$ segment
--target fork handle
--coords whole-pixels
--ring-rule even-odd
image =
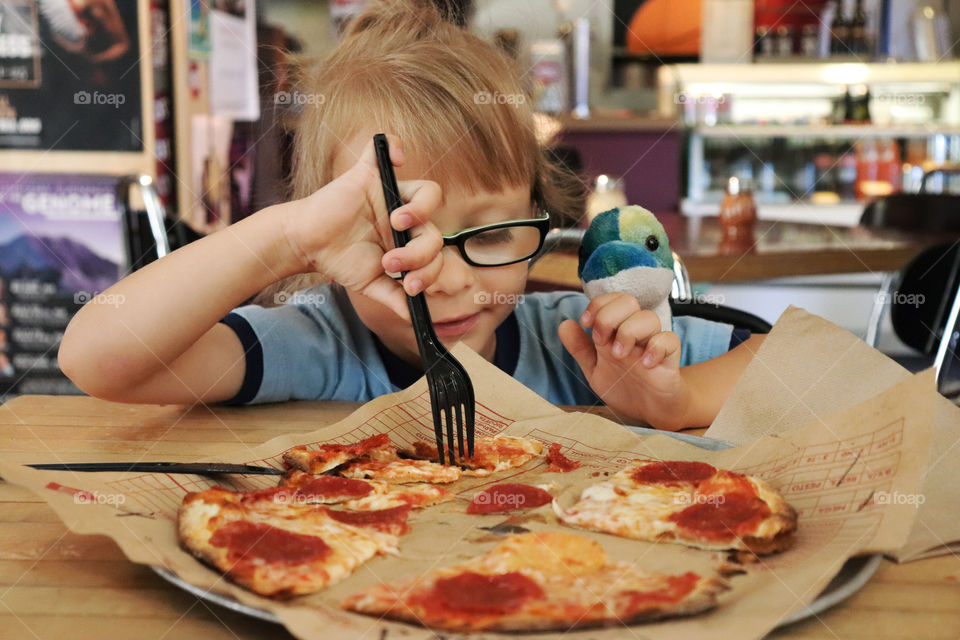
[[[406,230],[397,230],[390,225],[389,217],[392,212],[403,205],[390,156],[388,141],[384,134],[375,134],[374,139],[375,152],[388,214],[388,221],[396,248],[404,247],[410,240],[410,233]],[[414,296],[407,296],[408,305],[418,342],[423,339],[430,340],[433,333],[429,310],[422,292]],[[405,277],[408,271],[402,271],[400,276]],[[421,324],[421,319],[425,320],[425,324]]]

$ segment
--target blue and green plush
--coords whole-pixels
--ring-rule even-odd
[[[578,273],[585,293],[591,299],[603,293],[622,292],[636,297],[642,308],[653,310],[661,320],[661,330],[668,331],[672,329],[669,297],[674,280],[674,262],[665,230],[653,214],[642,207],[633,205],[609,210],[597,215],[584,235],[580,249]]]

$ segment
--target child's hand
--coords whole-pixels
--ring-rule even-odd
[[[372,139],[354,166],[331,182],[306,198],[285,204],[284,230],[289,245],[304,271],[320,272],[347,288],[364,294],[388,306],[404,318],[409,317],[404,290],[413,295],[425,289],[434,282],[442,267],[442,235],[428,220],[441,204],[442,194],[439,185],[431,181],[400,181],[398,185],[405,204],[392,213],[390,222],[396,230],[410,229],[411,240],[405,247],[396,250],[387,220],[385,204]],[[391,159],[396,167],[404,162],[403,147],[397,138],[389,136]],[[386,274],[408,271],[402,285]]]
[[[559,335],[565,347],[577,361],[595,393],[615,412],[643,420],[657,428],[676,429],[684,427],[688,405],[688,391],[679,369],[681,343],[676,333],[661,331],[660,320],[654,312],[641,309],[637,299],[624,293],[609,293],[598,296],[591,301],[580,320],[583,327],[593,328],[592,339],[573,319],[560,324]]]

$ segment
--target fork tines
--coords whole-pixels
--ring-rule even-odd
[[[420,293],[415,296],[406,296],[428,386],[439,460],[441,464],[463,463],[465,457],[472,457],[474,453],[475,400],[472,383],[464,367],[449,353],[436,336],[424,295]],[[403,204],[390,158],[388,142],[384,134],[376,134],[373,139],[388,215]],[[390,225],[396,247],[404,247],[410,239],[409,231],[397,231]],[[444,426],[446,434],[446,447],[444,443]]]

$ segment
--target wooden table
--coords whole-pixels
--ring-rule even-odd
[[[238,614],[197,599],[162,580],[146,567],[129,562],[109,537],[72,535],[45,503],[26,490],[0,481],[0,637],[4,640],[125,640],[200,638],[207,640],[274,639],[292,637],[280,627]],[[242,443],[257,444],[282,433],[306,432],[341,419],[358,405],[347,403],[301,403],[243,408],[118,405],[88,398],[34,396],[18,398],[0,407],[0,451],[26,453],[34,461],[79,460],[130,460],[145,455],[153,459],[184,461],[237,449]],[[778,639],[827,638],[899,639],[960,638],[960,556],[945,556],[899,565],[885,561],[873,579],[855,596],[819,616],[770,635]],[[53,443],[48,451],[40,449],[40,438]],[[591,410],[610,418],[604,409]]]
[[[945,240],[942,236],[857,227],[845,227],[760,220],[755,231],[756,249],[747,254],[723,254],[718,247],[721,231],[717,218],[689,218],[675,214],[658,215],[667,232],[672,248],[681,256],[694,282],[728,282],[757,280],[802,275],[897,271],[925,247]],[[530,279],[534,288],[544,284],[550,288],[579,289],[580,283],[577,277],[577,257],[575,253],[558,252],[545,255],[531,268]]]

